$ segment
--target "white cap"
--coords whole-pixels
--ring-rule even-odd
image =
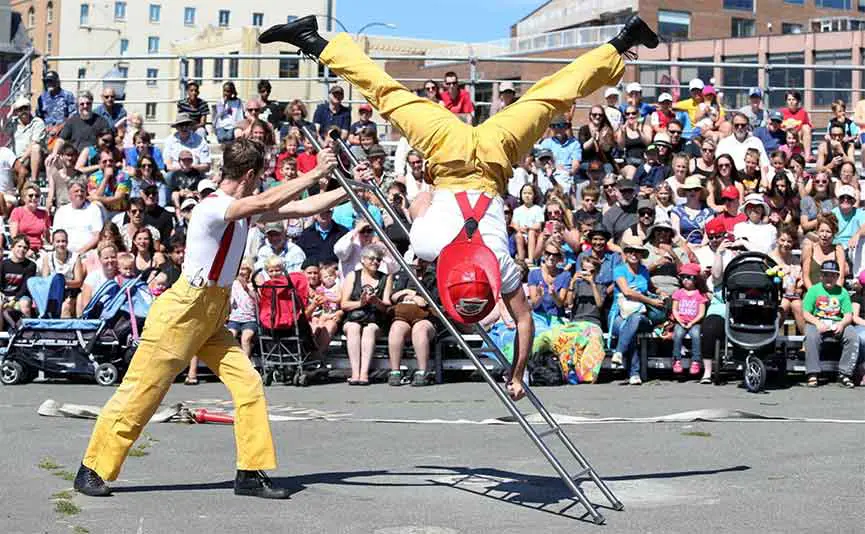
[[[696,90],[702,90],[704,87],[704,83],[701,79],[697,78],[695,78],[689,81],[689,91]]]
[[[764,210],[768,211],[768,206],[765,201],[763,195],[759,193],[751,193],[745,196],[743,204],[743,208],[749,205],[757,205],[763,207]]]
[[[212,180],[208,179],[202,179],[198,184],[197,189],[198,193],[202,193],[204,191],[208,189],[212,190],[216,190],[217,188],[216,184]]]
[[[658,98],[658,102],[673,102],[673,98],[672,97],[669,93],[665,92],[660,94]]]
[[[189,208],[194,208],[198,203],[195,199],[191,198],[186,198],[182,203],[180,207],[181,211],[185,210]]]
[[[31,107],[30,99],[22,96],[15,99],[12,109],[14,112],[23,107]]]
[[[852,186],[846,184],[836,188],[835,193],[836,193],[836,197],[840,199],[843,196],[848,196],[853,198],[854,200],[858,198],[856,191]]]
[[[642,92],[642,88],[640,84],[636,82],[631,82],[633,83],[629,83],[626,87],[626,93],[629,94],[633,92]]]
[[[608,87],[610,88],[607,88],[604,94],[604,98],[611,97],[609,96],[614,96],[618,97],[620,96],[620,92],[617,88],[613,87]]]

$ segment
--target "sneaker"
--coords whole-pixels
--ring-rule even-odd
[[[844,375],[840,375],[839,381],[839,385],[842,387],[846,388],[851,389],[855,387],[855,385],[853,381],[850,376]]]
[[[641,379],[640,377],[635,375],[636,376],[631,376],[629,379],[629,385],[641,385],[642,383]]]
[[[614,352],[611,357],[611,363],[615,365],[622,365],[623,363],[623,356],[621,352]]]
[[[411,385],[414,387],[423,387],[429,385],[428,375],[427,375],[426,371],[422,370],[416,370],[413,376]]]
[[[702,369],[700,363],[696,361],[692,361],[689,368],[689,374],[693,376],[696,375],[700,374]]]
[[[672,370],[674,374],[682,374],[683,372],[684,371],[680,360],[677,360],[673,363]]]
[[[389,386],[398,386],[402,385],[402,375],[401,371],[397,370],[393,370],[389,372],[388,381]]]

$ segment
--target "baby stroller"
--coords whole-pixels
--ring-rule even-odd
[[[786,373],[786,356],[777,352],[776,345],[781,319],[780,307],[781,301],[780,284],[773,274],[767,273],[777,264],[768,256],[758,252],[745,252],[735,257],[724,270],[722,290],[727,312],[725,323],[725,346],[721,348],[717,342],[714,353],[714,383],[720,383],[720,372],[726,368],[744,366],[744,385],[750,393],[762,391],[766,381],[766,361],[770,362],[782,375]]]
[[[262,285],[252,282],[259,293],[259,330],[260,366],[264,384],[268,386],[275,382],[281,382],[298,386],[308,386],[312,378],[328,371],[321,360],[311,358],[317,351],[311,329],[304,312],[308,299],[309,288],[306,276],[302,273],[290,273],[290,274],[265,281]]]
[[[38,318],[22,320],[20,327],[11,335],[0,369],[0,381],[5,385],[26,383],[33,380],[41,370],[45,377],[63,377],[70,378],[93,377],[98,384],[107,386],[117,383],[125,371],[137,345],[138,334],[149,309],[152,298],[144,281],[138,277],[121,285],[112,280],[105,283],[94,293],[81,318],[60,320],[59,314],[64,294],[65,281],[62,275],[56,274],[50,277],[28,279],[28,289],[40,314]]]

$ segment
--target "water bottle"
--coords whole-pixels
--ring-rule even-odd
[[[576,375],[574,363],[570,360],[568,363],[568,368],[567,379],[568,383],[574,385],[578,384],[578,380]]]

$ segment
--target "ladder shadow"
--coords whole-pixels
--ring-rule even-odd
[[[564,484],[560,478],[555,476],[529,475],[491,468],[480,468],[422,465],[415,468],[449,471],[457,478],[453,481],[429,480],[434,485],[443,486],[502,502],[566,518],[593,523],[588,512],[576,513],[583,510],[582,505]],[[685,477],[706,476],[751,470],[750,466],[739,465],[725,468],[636,474],[601,477],[606,482],[681,478]],[[600,510],[615,511],[593,484],[588,476],[577,478],[577,486],[581,488],[594,506]],[[603,503],[594,502],[590,497],[604,499]],[[589,481],[590,487],[583,487],[583,483]]]

